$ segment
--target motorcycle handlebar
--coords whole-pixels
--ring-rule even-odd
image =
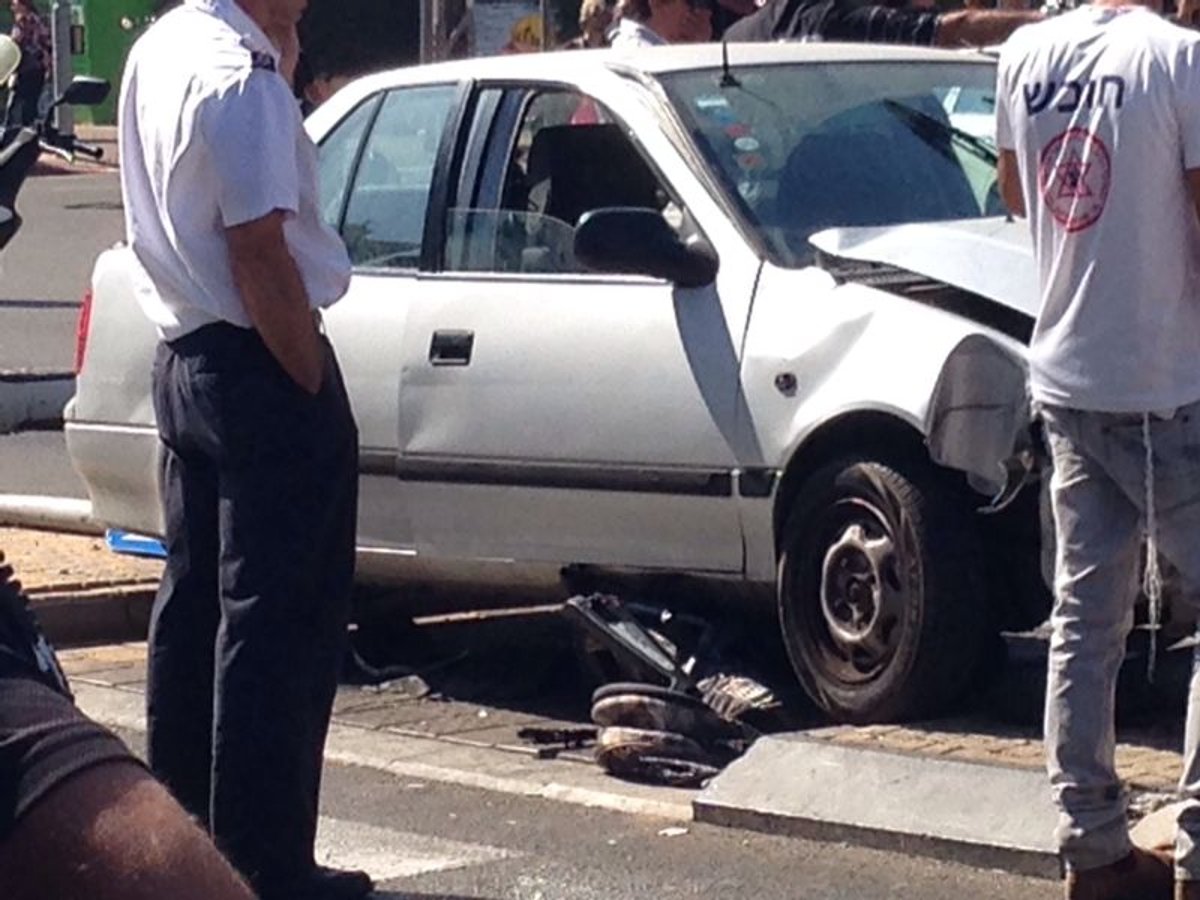
[[[100,147],[82,142],[74,141],[74,152],[87,156],[92,159],[97,160],[101,160],[104,155],[104,150]]]
[[[72,135],[64,135],[52,132],[42,135],[41,140],[42,146],[47,149],[69,158],[76,154],[86,156],[95,160],[103,159],[104,153],[102,148],[78,140]]]

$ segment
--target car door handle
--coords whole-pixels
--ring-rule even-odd
[[[457,330],[440,330],[433,333],[428,360],[435,366],[443,366],[454,365],[464,366],[470,363],[473,346],[474,336],[473,331]]]

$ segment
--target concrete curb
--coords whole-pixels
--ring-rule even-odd
[[[75,392],[75,379],[72,373],[0,373],[0,434],[7,434],[20,428],[39,427],[61,427],[64,408]]]
[[[96,536],[103,536],[105,528],[92,519],[90,501],[70,498],[36,495],[12,494],[0,494],[0,527],[21,528]]]
[[[156,585],[143,583],[84,583],[56,584],[51,590],[30,592],[30,602],[41,626],[53,643],[63,646],[136,640],[145,637]],[[91,504],[87,500],[35,495],[0,494],[0,527],[17,528],[92,536],[103,536],[106,529],[91,518]]]
[[[156,591],[153,585],[123,585],[84,591],[58,592],[30,595],[30,604],[49,641],[59,647],[124,642],[144,639],[147,633],[151,609]]]
[[[844,842],[889,851],[944,859],[971,866],[1045,878],[1058,877],[1058,859],[1051,837],[1057,819],[1042,772],[832,745],[795,735],[775,735],[759,739],[748,753],[715,778],[694,802],[695,818],[702,822],[828,842]]]

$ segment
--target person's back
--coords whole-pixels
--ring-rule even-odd
[[[1030,351],[1031,388],[1053,467],[1047,490],[1055,528],[1055,577],[1046,691],[1045,742],[1051,793],[1059,812],[1055,838],[1064,867],[1066,900],[1116,900],[1137,897],[1200,900],[1200,670],[1193,676],[1184,748],[1181,810],[1175,851],[1134,848],[1128,828],[1126,795],[1115,765],[1114,707],[1117,679],[1134,619],[1139,570],[1148,603],[1149,663],[1153,669],[1162,604],[1159,552],[1189,581],[1200,579],[1200,370],[1196,350],[1200,326],[1200,37],[1124,0],[1098,0],[1096,5],[1017,32],[1001,51],[997,96],[998,181],[1010,211],[1029,216],[1043,297]]]
[[[198,288],[180,274],[189,268],[183,258],[191,246],[217,257],[224,249],[223,238],[212,224],[218,219],[217,197],[192,191],[192,178],[155,179],[152,173],[169,171],[178,158],[180,165],[193,171],[203,165],[203,147],[186,145],[193,129],[178,127],[166,110],[203,112],[203,99],[238,83],[243,69],[245,52],[236,33],[211,16],[201,14],[193,7],[184,4],[165,15],[138,40],[128,56],[121,100],[120,141],[125,164],[121,170],[128,242],[150,277],[139,282],[140,293],[158,295],[144,305],[155,324],[170,330],[178,326],[178,314]],[[207,279],[228,279],[227,271],[194,272],[204,290]],[[157,208],[158,216],[129,215],[135,209]],[[179,65],[162,65],[165,56],[178,61]],[[222,285],[226,293],[232,293],[232,282]]]
[[[1016,32],[1002,51],[997,122],[1001,147],[1015,147],[1042,278],[1042,307],[1031,350],[1032,383],[1036,401],[1073,408],[1126,412],[1175,408],[1200,398],[1200,370],[1195,361],[1200,332],[1200,230],[1183,171],[1200,165],[1200,35],[1180,29],[1143,7],[1085,8]]]
[[[219,319],[248,327],[226,259],[226,241],[218,224],[240,213],[241,198],[276,197],[280,208],[308,205],[309,199],[291,186],[297,176],[297,164],[281,153],[276,159],[267,185],[256,168],[236,165],[239,156],[256,157],[260,148],[242,147],[243,142],[262,141],[261,135],[295,136],[298,165],[316,166],[304,137],[302,119],[285,81],[279,78],[253,78],[254,70],[275,66],[269,55],[251,50],[243,35],[199,4],[183,4],[160,19],[137,41],[127,61],[121,99],[122,185],[128,240],[147,276],[137,284],[143,307],[167,340]],[[343,294],[345,278],[326,278],[320,262],[340,247],[340,239],[329,230],[285,224],[291,252],[296,256],[311,294],[322,305]],[[247,96],[254,92],[265,96],[257,102],[223,107],[219,117],[210,111],[231,94]],[[259,118],[242,120],[231,108]],[[222,177],[212,175],[219,162]],[[238,177],[259,180],[242,184]],[[197,189],[203,184],[220,190]]]

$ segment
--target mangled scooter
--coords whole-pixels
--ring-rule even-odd
[[[57,99],[30,126],[21,128],[5,128],[0,134],[0,249],[4,248],[19,231],[22,221],[16,209],[17,196],[42,151],[52,152],[72,162],[77,154],[98,160],[103,157],[102,149],[78,141],[73,135],[60,133],[52,122],[54,110],[63,105],[97,105],[106,99],[110,90],[109,81],[78,75]],[[20,50],[8,36],[0,36],[0,83],[5,82],[20,63]]]

